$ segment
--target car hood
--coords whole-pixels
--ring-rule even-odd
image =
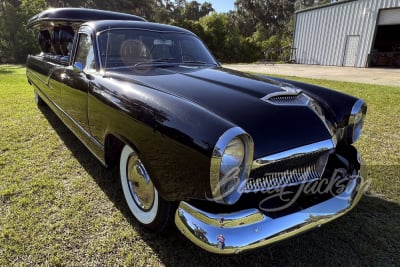
[[[279,82],[264,77],[252,75],[218,67],[212,68],[203,68],[175,67],[173,68],[154,68],[130,72],[108,73],[111,77],[141,84],[154,89],[186,99],[197,104],[242,128],[252,136],[255,146],[255,158],[276,153],[331,138],[330,134],[321,118],[312,110],[306,106],[284,105],[273,105],[260,99],[269,94],[284,91]]]

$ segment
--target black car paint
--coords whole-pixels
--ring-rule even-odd
[[[307,107],[293,106],[281,106],[273,105],[261,100],[265,95],[283,90],[277,85],[269,83],[264,79],[253,79],[247,75],[242,75],[220,67],[191,69],[188,71],[183,67],[163,69],[164,74],[150,75],[136,75],[130,70],[109,76],[115,79],[121,78],[127,82],[136,83],[140,80],[148,89],[161,91],[200,106],[235,125],[239,125],[252,136],[255,144],[255,158],[279,152],[303,145],[331,138],[330,134],[325,128],[319,117]],[[197,134],[191,131],[190,136],[194,136]],[[211,129],[207,124],[203,126]],[[197,121],[195,117],[191,119]]]
[[[141,21],[147,21],[143,18],[135,15],[100,10],[79,8],[59,8],[57,9],[49,9],[38,14],[30,19],[27,24],[27,27],[53,28],[55,24],[58,25],[79,25],[87,21],[104,20],[118,20]]]
[[[109,138],[117,138],[135,148],[146,166],[161,196],[167,200],[180,200],[190,198],[201,198],[210,192],[209,178],[210,160],[214,146],[221,134],[231,127],[240,126],[252,136],[255,146],[255,158],[283,151],[292,148],[328,139],[332,137],[318,116],[307,107],[291,106],[278,106],[267,103],[259,99],[270,93],[281,91],[280,83],[288,81],[240,73],[217,66],[212,67],[200,66],[179,66],[140,68],[114,72],[77,73],[70,64],[46,60],[40,56],[29,56],[27,63],[28,77],[38,93],[63,121],[79,138],[103,163],[107,164],[107,151],[111,152]],[[345,124],[355,98],[333,91],[310,85],[289,81],[294,85],[319,100],[326,116],[332,124],[339,126]],[[122,27],[126,23],[121,21],[111,22],[88,23],[87,28],[92,28],[92,37],[98,31],[104,30],[108,27]],[[152,28],[159,30],[178,30],[178,28],[143,22],[128,22],[134,26]],[[181,34],[189,34],[182,29]]]

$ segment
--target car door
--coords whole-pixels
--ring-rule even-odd
[[[65,68],[63,80],[64,85],[61,91],[61,104],[67,118],[72,122],[72,126],[77,130],[81,130],[85,135],[89,135],[88,111],[88,92],[92,75],[96,70],[96,64],[94,54],[93,41],[89,32],[81,31],[78,33],[75,52],[71,61],[71,66]]]

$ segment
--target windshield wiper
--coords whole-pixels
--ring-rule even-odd
[[[183,61],[183,64],[187,64],[200,65],[211,65],[216,66],[217,64],[211,62],[207,62],[198,60],[186,60],[188,61]]]
[[[168,58],[161,58],[151,59],[150,61],[151,63],[166,62],[172,62],[176,59],[172,57]]]
[[[134,68],[145,65],[154,66],[159,66],[157,67],[164,66],[174,66],[179,63],[175,62],[172,62],[176,59],[174,58],[156,58],[158,59],[153,59],[146,61],[142,61],[137,63],[132,66],[132,68]]]

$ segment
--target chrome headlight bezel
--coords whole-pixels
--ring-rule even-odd
[[[352,108],[351,113],[349,117],[348,125],[347,140],[349,144],[356,142],[359,138],[362,132],[363,127],[367,110],[367,106],[365,102],[360,99],[355,102],[355,103]]]
[[[233,127],[223,133],[217,142],[214,148],[211,160],[210,173],[210,187],[212,195],[212,199],[216,202],[226,204],[233,204],[238,201],[242,193],[250,172],[253,159],[254,147],[253,141],[249,134],[247,134],[241,127]],[[232,142],[242,142],[243,146],[243,157],[240,161],[240,166],[232,166],[231,168],[227,168],[227,166],[223,166],[224,162],[224,157],[227,150],[232,149],[228,147],[234,143]],[[241,149],[239,144],[236,149]]]

